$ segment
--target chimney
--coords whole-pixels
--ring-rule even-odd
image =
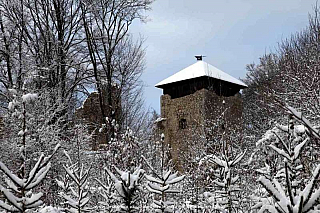
[[[202,61],[202,58],[206,56],[201,55],[197,55],[194,57],[198,60],[196,61]]]

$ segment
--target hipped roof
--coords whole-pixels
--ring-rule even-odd
[[[210,77],[224,81],[239,85],[243,87],[247,87],[247,85],[240,80],[237,79],[224,72],[213,66],[203,61],[197,61],[197,62],[184,69],[156,84],[155,87],[162,88],[166,85],[169,84],[182,81],[196,78],[201,77]]]

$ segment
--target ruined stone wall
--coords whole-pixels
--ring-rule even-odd
[[[97,150],[101,144],[107,144],[108,133],[104,131],[105,132],[100,132],[99,130],[105,122],[105,119],[102,114],[99,100],[99,96],[97,92],[92,92],[84,102],[82,106],[76,110],[75,114],[78,121],[86,125],[89,133],[93,135],[91,142],[91,147],[93,150]],[[121,118],[122,114],[121,109],[121,103],[117,106],[111,106],[118,109],[115,117],[116,121],[121,124]],[[102,96],[103,94],[103,107],[106,114],[109,114],[108,109],[106,97],[106,91],[103,91]],[[114,95],[117,95],[119,91],[115,88],[113,88],[114,91]]]
[[[81,107],[77,109],[75,114],[78,121],[82,123],[87,125],[87,129],[89,133],[93,133],[93,137],[91,141],[91,148],[94,150],[98,149],[99,144],[107,143],[106,142],[107,135],[103,133],[100,133],[99,130],[102,126],[103,122],[104,123],[102,114],[99,102],[99,98],[98,93],[95,93],[95,92],[90,94],[88,98],[86,99]],[[104,109],[107,109],[106,105]]]

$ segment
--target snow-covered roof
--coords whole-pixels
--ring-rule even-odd
[[[203,61],[197,61],[197,62],[184,69],[156,84],[155,87],[159,87],[160,88],[168,84],[185,80],[201,77],[205,76],[210,77],[239,85],[244,87],[248,86],[240,80],[237,79],[224,72],[213,66]]]

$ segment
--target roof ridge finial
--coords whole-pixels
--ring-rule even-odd
[[[201,55],[197,55],[194,57],[198,60],[196,61],[202,61],[202,58],[207,56]]]

